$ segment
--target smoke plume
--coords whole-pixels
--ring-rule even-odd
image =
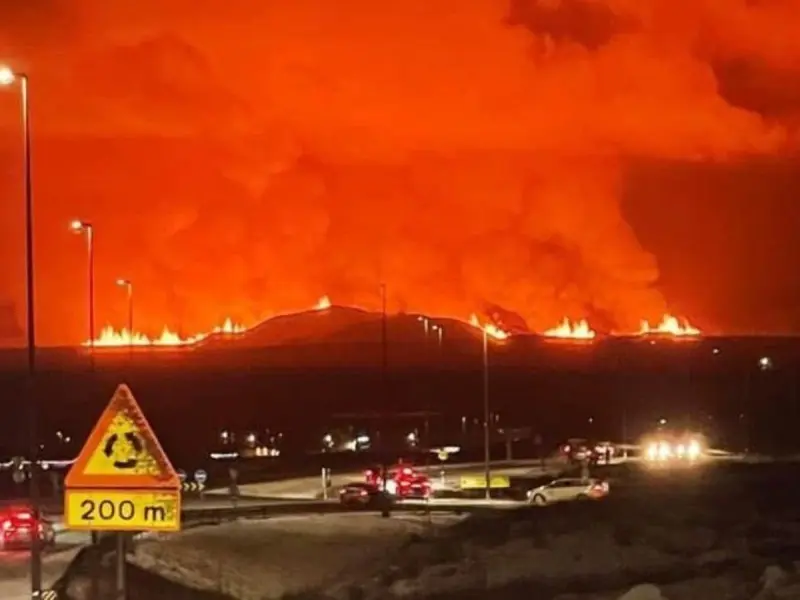
[[[205,330],[228,315],[249,323],[274,311],[308,307],[326,293],[336,302],[378,307],[380,281],[386,281],[391,308],[465,317],[493,305],[520,314],[535,331],[550,327],[565,316],[590,319],[604,329],[635,329],[641,318],[656,319],[671,307],[660,291],[657,259],[641,245],[620,204],[629,166],[636,161],[746,161],[750,156],[782,154],[792,143],[798,111],[785,95],[798,92],[775,84],[800,65],[800,2],[793,0],[510,0],[412,0],[379,4],[362,0],[229,0],[224,7],[212,2],[42,0],[8,12],[9,31],[0,35],[8,60],[30,74],[35,131],[40,324],[44,342],[76,341],[85,335],[82,243],[69,238],[64,225],[74,216],[92,220],[97,230],[98,320],[124,324],[124,297],[112,284],[119,275],[134,280],[138,323],[152,333],[166,324],[187,332]],[[3,191],[9,198],[20,192],[15,98],[0,97]],[[5,263],[19,262],[21,238],[16,226],[0,247]],[[0,278],[0,286],[20,302],[19,273],[12,268]],[[8,202],[3,219],[20,218],[20,210]]]

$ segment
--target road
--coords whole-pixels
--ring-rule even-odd
[[[247,495],[236,500],[222,493],[208,494],[203,498],[186,498],[184,502],[184,523],[188,526],[194,521],[214,523],[221,515],[210,515],[214,511],[223,511],[235,507],[254,510],[253,516],[308,515],[343,512],[336,499],[324,500],[318,498],[321,487],[319,478],[305,478],[298,480],[241,486],[244,494],[255,488],[262,493],[261,497]],[[396,506],[395,511],[419,511],[428,508],[436,511],[471,512],[516,508],[524,503],[511,500],[499,500],[434,498],[429,501],[406,501]],[[23,552],[0,552],[0,597],[6,600],[27,599],[28,554]],[[74,555],[75,549],[89,540],[86,533],[64,531],[59,514],[53,514],[58,527],[58,545],[45,556],[45,580],[47,584],[58,577]],[[612,494],[616,488],[621,495],[640,494],[642,485],[651,486],[655,483],[651,479],[627,478],[625,468],[611,466],[601,470],[601,474],[612,480]],[[506,463],[493,469],[493,474],[515,476],[541,476],[544,472],[539,465],[531,461],[523,461],[512,465]],[[445,481],[455,481],[464,474],[482,475],[482,464],[445,465]],[[334,486],[363,478],[360,472],[335,475]],[[737,462],[737,457],[722,460],[712,459],[708,463]]]
[[[238,486],[242,495],[250,497],[279,498],[301,500],[308,500],[321,498],[323,494],[322,475],[282,481],[273,481],[262,483],[250,483]],[[438,465],[415,467],[420,471],[429,472],[435,489],[458,488],[460,476],[469,475],[483,476],[483,463],[451,464],[443,463]],[[529,460],[496,462],[492,468],[492,475],[519,476],[539,476],[549,473],[555,473],[563,469],[563,464],[550,462],[546,468],[542,469],[540,461],[527,459]],[[364,480],[364,471],[352,471],[344,473],[332,473],[332,489],[337,489],[351,482]],[[229,489],[210,490],[208,495],[227,494]]]

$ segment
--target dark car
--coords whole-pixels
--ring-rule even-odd
[[[388,496],[381,488],[374,484],[363,482],[356,482],[345,485],[341,488],[339,496],[341,505],[350,508],[372,509],[379,510],[391,503],[391,499]]]
[[[37,520],[30,509],[25,507],[7,507],[0,510],[0,549],[26,549],[30,547],[33,536],[38,534],[38,538],[45,547],[55,543],[55,531],[52,523],[41,517]]]
[[[419,476],[405,480],[401,480],[398,486],[397,494],[400,498],[409,499],[428,499],[431,495],[431,485],[428,476]]]

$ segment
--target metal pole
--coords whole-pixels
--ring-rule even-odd
[[[430,424],[431,402],[430,395],[427,395],[426,407],[424,421],[424,429],[425,443],[429,448],[430,428]],[[429,321],[426,317],[422,317],[422,321],[425,335],[425,350],[423,354],[425,360],[427,361],[430,355],[428,347],[429,345]]]
[[[388,408],[388,347],[387,324],[387,289],[385,283],[381,283],[381,309],[382,313],[381,332],[382,377],[383,399],[383,412]],[[385,430],[381,434],[381,452],[383,465],[382,470],[382,489],[385,497],[387,490],[387,474],[385,451]],[[387,508],[382,511],[382,517],[390,517],[390,510]],[[385,420],[381,419],[382,429],[385,429]]]
[[[490,453],[490,417],[489,394],[489,371],[488,348],[488,335],[484,328],[483,333],[483,392],[484,414],[484,450],[485,484],[485,496],[487,500],[491,498],[491,480]]]
[[[36,364],[35,311],[35,292],[33,204],[32,191],[30,119],[28,83],[28,75],[19,74],[21,89],[22,121],[24,142],[23,147],[26,254],[27,346],[30,399],[29,404],[30,493],[31,510],[36,521],[40,519],[40,503],[38,481],[38,398],[35,384]],[[40,598],[42,586],[41,557],[41,545],[38,535],[32,535],[31,540],[31,592],[34,599]]]
[[[127,595],[126,590],[126,566],[125,543],[125,537],[123,533],[116,533],[116,596],[117,600],[125,600]]]
[[[94,367],[95,331],[95,296],[94,289],[95,285],[94,250],[94,230],[92,225],[86,226],[88,258],[88,292],[89,324],[88,322],[90,341],[90,351],[93,368]]]
[[[627,409],[627,399],[623,399],[623,403],[622,426],[622,442],[625,447],[623,453],[623,457],[627,460],[628,454],[627,446],[628,442]]]
[[[96,370],[95,347],[96,334],[95,331],[95,296],[94,289],[95,285],[94,250],[94,230],[92,225],[88,224],[86,227],[88,262],[88,309],[89,309],[88,320],[89,339],[90,367],[93,378]],[[100,562],[96,560],[90,565],[90,596],[93,600],[99,597],[99,580],[100,576],[99,572]],[[90,538],[92,545],[99,545],[99,534],[95,531],[91,531]]]

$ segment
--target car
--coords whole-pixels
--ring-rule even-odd
[[[416,470],[411,464],[401,462],[386,469],[385,490],[387,494],[400,498],[415,499],[425,499],[431,495],[431,484],[429,476]],[[365,472],[365,482],[380,488],[384,488],[383,469],[376,467]]]
[[[398,497],[404,499],[427,499],[431,496],[432,488],[429,478],[426,476],[418,476],[404,479],[399,479],[396,485],[395,494]]]
[[[569,478],[560,478],[528,491],[527,498],[529,503],[541,506],[564,501],[599,499],[606,497],[610,490],[607,482],[597,479]]]
[[[346,485],[341,488],[339,494],[340,504],[345,507],[367,509],[372,508],[379,510],[391,504],[391,498],[377,485],[365,482],[354,482]]]
[[[577,465],[587,462],[592,463],[595,458],[593,451],[593,445],[587,440],[583,438],[570,438],[567,442],[561,446],[560,451],[570,464]]]
[[[642,443],[645,461],[652,463],[671,464],[676,462],[693,463],[703,458],[704,454],[703,444],[700,436],[689,434],[671,434],[667,432],[652,436]]]
[[[37,521],[32,510],[26,507],[10,507],[0,510],[0,550],[17,550],[30,548],[34,533],[38,531],[39,540],[45,547],[55,544],[55,530],[51,522],[41,517]]]

